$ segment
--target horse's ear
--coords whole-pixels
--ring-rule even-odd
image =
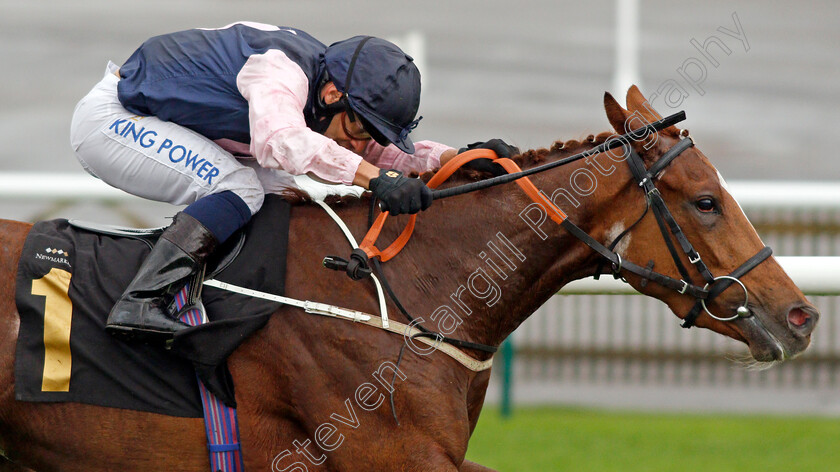
[[[625,133],[624,126],[625,128],[625,123],[629,115],[628,111],[623,108],[609,92],[605,92],[604,97],[604,106],[608,120],[618,134],[622,134]]]
[[[642,118],[649,123],[662,119],[662,116],[655,110],[644,96],[636,85],[632,85],[627,91],[626,100],[628,110],[633,114]],[[679,136],[680,130],[673,125],[661,131],[661,133],[675,137]]]

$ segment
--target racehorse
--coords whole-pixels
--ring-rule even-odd
[[[381,267],[403,306],[429,330],[478,345],[499,346],[526,318],[568,282],[602,272],[614,272],[644,294],[663,300],[679,318],[686,318],[703,296],[704,309],[692,314],[692,323],[746,343],[757,362],[781,362],[805,350],[819,315],[769,253],[713,166],[697,147],[681,145],[688,133],[673,126],[632,142],[632,152],[611,151],[530,176],[533,183],[594,241],[553,223],[544,206],[533,207],[533,201],[513,185],[502,185],[438,201],[418,217],[413,237],[400,253]],[[420,343],[404,348],[413,340],[369,326],[308,315],[297,308],[284,307],[230,357],[228,362],[235,384],[246,470],[413,471],[490,470],[463,459],[485,397],[490,370],[472,371],[449,356]],[[13,360],[19,321],[14,302],[15,271],[29,224],[2,220],[0,232],[0,447],[10,460],[0,470],[154,470],[207,471],[208,463],[202,420],[68,403],[23,403],[14,400]],[[342,232],[317,205],[303,204],[292,207],[286,289],[289,297],[329,303],[378,314],[377,292],[370,281],[356,281],[320,266],[323,256],[350,251]],[[625,109],[608,93],[603,97],[608,120],[618,134],[626,132],[633,119],[658,119],[636,87],[630,88]],[[562,159],[607,141],[609,132],[580,141],[557,142],[549,149],[527,151],[514,159],[525,169]],[[362,200],[335,202],[333,208],[358,238],[368,229],[368,201]],[[477,171],[461,171],[447,187],[478,179]],[[491,357],[489,352],[462,346],[463,352],[480,361]],[[388,223],[381,237],[394,239],[403,226]],[[609,260],[592,247],[599,245],[615,251]],[[392,320],[401,318],[394,301],[388,301]],[[729,288],[706,297],[726,280]],[[667,206],[664,221],[657,197]],[[703,275],[705,288],[696,282]]]

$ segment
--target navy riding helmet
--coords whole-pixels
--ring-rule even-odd
[[[405,152],[414,154],[414,145],[408,135],[421,119],[415,119],[420,99],[420,74],[412,58],[391,42],[379,38],[367,36],[357,36],[330,45],[325,52],[324,58],[327,75],[341,93],[345,93],[343,106],[347,107],[352,120],[356,117],[360,118],[365,129],[382,146],[392,143]]]

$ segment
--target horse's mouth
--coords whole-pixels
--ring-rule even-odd
[[[755,360],[761,362],[780,362],[788,359],[793,356],[787,352],[784,346],[764,325],[758,316],[754,315],[747,318],[741,318],[737,322],[743,333],[749,347],[750,353]]]
[[[739,318],[736,322],[749,347],[750,353],[756,361],[763,362],[778,363],[796,357],[806,349],[810,342],[810,336],[797,336],[783,332],[774,333],[775,325],[766,312],[760,308],[755,307],[751,310],[753,315],[745,318]]]

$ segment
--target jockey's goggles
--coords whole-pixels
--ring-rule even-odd
[[[352,140],[362,141],[372,139],[371,133],[367,132],[361,120],[357,120],[355,115],[348,107],[348,110],[341,113],[340,120],[342,128],[345,134]],[[348,126],[348,120],[351,124],[355,123],[357,130],[352,132]]]

